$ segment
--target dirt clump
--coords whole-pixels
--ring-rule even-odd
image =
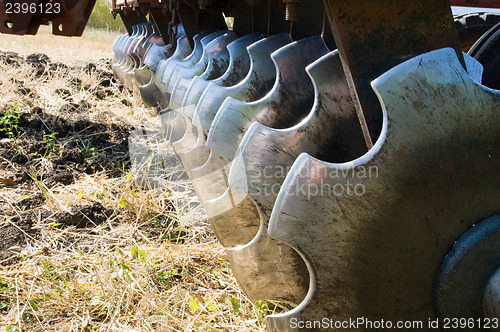
[[[39,209],[41,206],[45,204],[45,199],[42,194],[37,193],[33,195],[20,200],[15,206],[19,209],[19,213],[6,221],[0,228],[0,237],[3,241],[0,241],[0,265],[10,265],[18,262],[20,258],[19,253],[24,247],[25,249],[27,243],[31,242],[39,236],[39,231],[34,226],[37,215],[47,217],[48,215],[48,211]]]
[[[24,62],[24,58],[17,53],[15,52],[6,51],[8,52],[0,52],[0,62],[9,65],[13,65],[17,67],[18,67],[20,63]]]
[[[46,67],[50,60],[48,56],[44,54],[40,53],[38,54],[31,54],[26,57],[26,63],[28,63],[34,70],[36,78],[37,77],[41,77],[45,72]]]
[[[15,263],[19,261],[18,253],[23,245],[23,248],[29,238],[27,235],[35,233],[32,227],[32,222],[26,222],[25,223],[23,219],[22,222],[19,222],[5,225],[0,228],[0,237],[2,240],[0,243],[0,265],[10,265]]]
[[[102,224],[106,220],[114,213],[113,209],[108,207],[104,207],[100,202],[94,202],[96,203],[85,205],[79,206],[75,205],[71,206],[69,211],[65,211],[57,213],[51,218],[57,223],[66,226],[75,226],[78,228],[82,228],[94,226]]]

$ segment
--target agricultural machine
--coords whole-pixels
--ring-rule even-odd
[[[498,0],[412,0],[408,1],[320,0],[113,0],[111,13],[121,18],[129,33],[118,38],[114,45],[113,72],[130,89],[138,91],[146,105],[158,108],[163,134],[169,139],[206,210],[216,236],[228,250],[228,258],[240,286],[251,300],[278,299],[295,307],[290,311],[266,317],[268,331],[404,329],[434,329],[469,330],[500,329],[500,92],[500,15],[486,12],[453,17],[450,5],[500,8]],[[10,1],[0,2],[0,32],[21,34],[36,33],[38,26],[51,20],[56,34],[80,35],[94,3],[90,0],[61,0],[60,13],[7,13]],[[26,0],[37,8],[57,1]]]

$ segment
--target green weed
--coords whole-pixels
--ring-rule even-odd
[[[15,103],[12,107],[8,109],[4,116],[0,118],[0,133],[3,133],[10,138],[17,138],[19,135],[18,127],[19,121],[23,113],[24,112],[20,112],[16,113],[15,111],[19,104]]]
[[[57,133],[50,133],[52,134],[48,134],[44,135],[43,140],[46,144],[46,145],[45,155],[43,156],[50,157],[51,156],[58,151],[59,148],[56,144],[57,136],[56,138]]]

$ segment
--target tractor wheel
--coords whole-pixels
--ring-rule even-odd
[[[500,71],[500,23],[499,23],[486,32],[474,45],[470,50],[469,54],[483,65],[484,69],[483,75],[482,84],[495,89],[500,89],[500,79],[499,75]]]
[[[459,35],[460,43],[464,52],[468,52],[469,50],[479,38],[491,28],[495,25],[500,22],[500,13],[491,13],[481,12],[479,13],[469,13],[455,16],[455,24]]]

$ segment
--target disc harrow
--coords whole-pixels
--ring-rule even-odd
[[[452,17],[449,0],[414,0],[405,2],[349,0],[248,2],[240,0],[169,1],[137,0],[113,3],[112,13],[121,17],[129,33],[118,38],[114,44],[113,73],[129,89],[137,92],[147,106],[157,108],[160,124],[155,133],[142,127],[131,140],[168,139],[189,177],[219,241],[226,247],[234,276],[250,300],[282,300],[295,309],[265,318],[268,331],[299,331],[339,329],[330,322],[403,321],[424,322],[453,316],[476,319],[499,318],[500,268],[498,225],[500,210],[500,144],[500,95],[497,77],[500,16],[484,12]],[[140,174],[151,160],[150,150],[141,153],[141,144],[132,144],[131,156]],[[480,0],[474,5],[500,7],[500,1]],[[232,18],[233,25],[227,26],[223,16]],[[371,330],[367,325],[357,325],[356,330]],[[464,1],[452,0],[453,5],[464,5]]]
[[[164,131],[182,162],[219,241],[227,248],[232,270],[241,287],[251,300],[278,299],[296,305],[295,310],[266,318],[269,331],[311,330],[293,327],[296,322],[320,321],[327,316],[338,321],[360,316],[373,320],[425,320],[443,315],[435,304],[451,302],[449,293],[437,293],[436,289],[446,288],[441,265],[452,244],[476,222],[499,213],[498,179],[494,170],[498,162],[498,113],[498,94],[481,86],[482,66],[471,57],[463,53],[452,22],[443,29],[442,18],[431,20],[444,35],[425,44],[408,42],[398,45],[398,51],[379,50],[374,58],[370,47],[352,43],[362,32],[346,27],[357,24],[337,15],[338,8],[353,9],[352,5],[332,2],[326,7],[340,50],[331,51],[323,38],[314,35],[294,41],[288,33],[265,36],[256,33],[237,35],[237,31],[217,30],[193,37],[194,50],[190,56],[171,58],[164,52],[164,59],[157,61],[156,70],[148,65],[150,73],[139,88],[146,104],[159,107]],[[496,268],[491,266],[480,285],[496,290],[492,275]],[[475,185],[482,189],[473,200],[482,204],[466,204]],[[445,9],[441,12],[430,6],[427,15],[448,17]],[[463,27],[457,32],[470,43],[472,31]],[[467,174],[483,174],[481,181],[468,179]],[[388,33],[386,39],[402,40],[403,36]],[[453,278],[463,280],[463,269],[453,274]],[[177,44],[187,44],[188,36],[179,38]],[[497,298],[485,295],[486,303],[493,303]],[[487,313],[496,312],[495,305],[489,305]],[[374,69],[360,71],[362,63]],[[407,9],[400,19],[414,14]],[[365,90],[371,84],[376,95]],[[458,205],[441,202],[439,196]],[[412,263],[425,256],[420,266]],[[486,16],[490,26],[494,16]],[[476,130],[466,125],[472,121]]]

